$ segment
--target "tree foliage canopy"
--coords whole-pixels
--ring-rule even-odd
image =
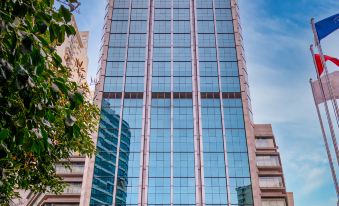
[[[69,159],[74,153],[91,156],[96,151],[91,138],[91,134],[96,127],[98,119],[98,109],[85,98],[86,87],[80,86],[70,80],[70,69],[62,65],[62,61],[56,52],[55,47],[62,44],[67,36],[75,34],[75,29],[69,24],[76,0],[64,0],[58,9],[54,8],[54,0],[0,0],[0,7],[0,204],[7,204],[9,200],[17,195],[15,191],[19,189],[30,190],[34,192],[46,192],[61,193],[65,186],[56,174],[54,164],[63,159]]]

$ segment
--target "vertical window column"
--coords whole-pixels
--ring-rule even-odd
[[[148,205],[170,205],[171,194],[170,190],[171,182],[171,170],[170,166],[171,160],[171,146],[170,142],[171,130],[171,100],[168,98],[161,98],[153,97],[151,105],[151,124],[150,133],[151,131],[150,139],[149,158],[148,181]]]
[[[101,117],[99,127],[97,147],[96,146],[97,152],[95,159],[94,171],[93,178],[91,193],[90,205],[113,205],[113,193],[115,182],[115,173],[116,167],[117,151],[120,116],[121,102],[121,98],[116,99],[103,99],[102,102]]]
[[[195,197],[196,193],[195,186],[195,168],[194,139],[193,130],[194,126],[193,115],[193,103],[191,98],[176,98],[172,100],[173,104],[172,110],[173,116],[173,129],[172,148],[173,166],[172,170],[173,186],[173,197],[172,204],[175,206],[182,206],[180,205],[192,206],[196,204]]]
[[[128,9],[126,8],[127,4],[124,4],[118,1],[114,3],[119,7],[119,3],[123,8],[123,9],[118,8],[113,10],[113,15],[112,19],[114,20],[116,14],[118,20],[122,19],[127,22],[126,41],[124,51],[124,57],[122,85],[120,119],[119,125],[120,125],[119,131],[118,135],[117,154],[116,164],[117,166],[115,170],[115,183],[113,193],[113,205],[117,205],[116,201],[121,202],[125,202],[127,197],[120,193],[124,189],[126,182],[122,179],[127,177],[119,173],[121,166],[119,165],[121,161],[120,160],[121,157],[124,158],[121,148],[122,131],[125,126],[123,118],[124,106],[125,87],[126,83],[126,70],[128,54],[128,41],[131,25],[131,19],[132,1],[130,0],[128,1]],[[114,31],[114,28],[111,28],[111,32]],[[118,198],[116,197],[118,193]]]

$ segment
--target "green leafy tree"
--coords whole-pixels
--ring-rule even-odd
[[[61,193],[66,186],[56,174],[54,164],[61,160],[68,159],[75,153],[90,156],[96,151],[91,138],[91,133],[95,130],[98,120],[98,109],[85,98],[88,87],[70,81],[70,69],[62,65],[62,61],[56,52],[55,47],[64,43],[65,36],[75,35],[75,30],[70,24],[72,12],[80,4],[75,0],[66,0],[58,2],[61,6],[56,10],[53,0],[0,0],[0,7],[0,205],[7,205],[12,198],[17,196],[16,189],[30,190],[37,193],[44,192]]]

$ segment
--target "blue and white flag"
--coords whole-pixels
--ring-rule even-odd
[[[327,36],[339,28],[339,13],[332,16],[322,20],[316,23],[315,22],[315,27],[317,32],[319,41]]]

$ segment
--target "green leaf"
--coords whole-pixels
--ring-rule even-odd
[[[10,133],[11,132],[7,129],[2,129],[0,132],[0,141],[2,141],[9,137]]]
[[[66,22],[72,21],[71,20],[72,13],[71,15],[71,13],[65,6],[61,5],[59,9],[59,11],[63,17]]]
[[[58,37],[58,43],[61,45],[65,40],[65,26],[62,26],[61,25],[60,30]]]
[[[74,35],[76,34],[76,32],[75,28],[71,25],[65,25],[65,30],[67,34],[67,36]]]

